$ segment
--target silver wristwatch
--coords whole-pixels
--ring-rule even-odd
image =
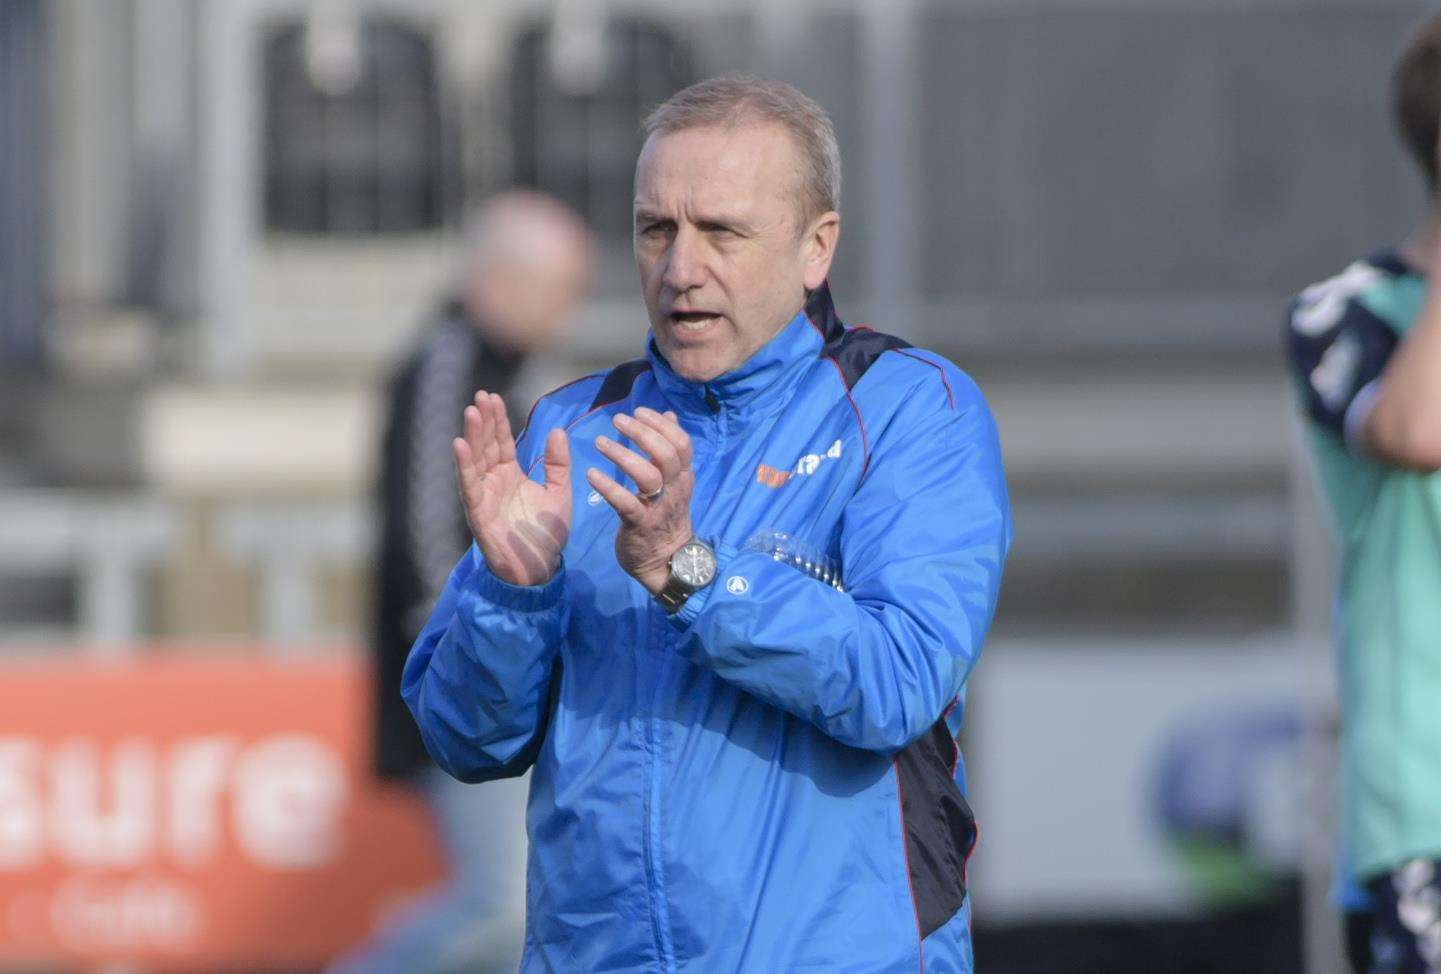
[[[675,613],[682,607],[691,594],[711,584],[715,579],[717,572],[717,563],[715,553],[711,546],[698,538],[692,537],[673,554],[669,561],[669,575],[662,589],[654,597],[668,613]]]

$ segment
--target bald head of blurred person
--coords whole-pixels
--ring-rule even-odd
[[[588,290],[592,273],[592,243],[589,229],[573,211],[554,198],[534,191],[510,191],[494,196],[478,207],[467,222],[461,299],[469,319],[484,329],[486,339],[513,352],[527,353],[553,344]]]

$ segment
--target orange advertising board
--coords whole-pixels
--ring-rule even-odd
[[[433,884],[443,872],[422,804],[406,789],[378,785],[370,770],[370,675],[359,654],[335,654],[294,662],[257,656],[189,657],[170,652],[101,663],[73,655],[6,661],[0,668],[0,969],[21,966],[78,969],[119,961],[156,971],[255,971],[317,968]]]

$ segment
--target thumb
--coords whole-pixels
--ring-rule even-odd
[[[547,487],[559,487],[568,492],[570,488],[571,461],[568,438],[562,429],[554,429],[547,435],[543,461],[545,483]]]

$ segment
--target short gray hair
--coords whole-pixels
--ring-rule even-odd
[[[803,218],[807,220],[830,210],[838,210],[841,190],[841,159],[834,126],[827,112],[815,101],[788,83],[760,79],[749,75],[727,75],[698,82],[674,94],[646,117],[641,126],[646,137],[713,125],[732,125],[749,121],[769,121],[781,125],[793,139],[802,160],[801,178],[805,204]]]

